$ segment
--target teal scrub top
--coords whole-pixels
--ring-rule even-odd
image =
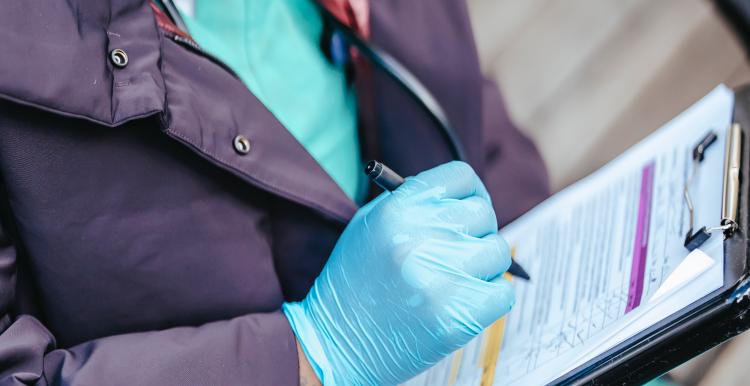
[[[347,82],[344,70],[333,65],[324,55],[319,44],[323,28],[322,17],[311,0],[195,0],[193,15],[184,15],[185,22],[192,36],[201,47],[221,60],[234,70],[245,84],[303,146],[350,198],[359,203],[365,199],[367,182],[362,171],[357,123],[356,97],[352,86]]]

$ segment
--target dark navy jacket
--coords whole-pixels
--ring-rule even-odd
[[[303,298],[356,207],[303,148],[235,76],[158,24],[146,0],[0,0],[0,385],[295,385],[299,376],[294,336],[279,309],[283,301]],[[546,175],[535,147],[510,123],[495,85],[482,78],[465,4],[458,0],[377,0],[370,3],[370,39],[399,59],[427,85],[444,107],[468,150],[470,161],[487,184],[500,220],[507,223],[547,195]],[[358,84],[369,84],[368,93],[361,92],[366,157],[381,159],[405,176],[450,160],[448,148],[421,109],[384,75],[370,69],[355,74]],[[130,61],[125,68],[114,67],[107,55],[115,48],[124,49]],[[250,139],[250,153],[237,153],[232,142],[238,134]]]

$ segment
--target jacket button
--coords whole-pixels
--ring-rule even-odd
[[[128,63],[128,58],[127,53],[123,50],[118,48],[111,51],[110,54],[110,59],[114,66],[121,68],[124,68]]]
[[[241,135],[236,135],[238,136],[234,137],[233,144],[235,150],[238,154],[245,155],[249,153],[251,149],[251,142],[245,136]]]

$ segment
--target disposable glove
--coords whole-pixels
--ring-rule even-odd
[[[341,236],[322,272],[303,301],[284,304],[283,309],[298,340],[318,376],[325,385],[384,385],[400,383],[418,374],[465,344],[509,310],[514,302],[512,286],[500,276],[510,265],[509,247],[497,234],[497,222],[487,190],[471,168],[463,162],[451,162],[410,177],[396,191],[384,193],[358,211]]]

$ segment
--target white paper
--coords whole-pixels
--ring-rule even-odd
[[[591,344],[588,352],[582,357],[589,359],[634,335],[655,324],[676,312],[684,308],[720,287],[723,280],[723,265],[720,258],[723,254],[723,244],[721,238],[713,238],[703,245],[700,253],[714,262],[708,269],[690,281],[689,285],[683,285],[679,292],[679,296],[663,296],[635,310],[619,323],[605,335],[599,338],[601,345]],[[565,371],[570,371],[585,361],[579,361]]]
[[[733,93],[724,86],[719,86],[687,111],[598,171],[552,197],[500,231],[516,251],[516,258],[530,273],[532,282],[514,281],[518,301],[505,321],[501,348],[494,372],[494,384],[542,384],[550,382],[720,287],[723,283],[723,259],[720,233],[715,233],[673,278],[667,279],[689,255],[683,244],[688,225],[688,213],[683,197],[683,187],[693,169],[692,148],[711,130],[718,135],[717,141],[709,147],[689,188],[695,204],[695,227],[719,224],[725,135],[730,122],[733,104]],[[453,355],[411,381],[407,385],[480,385],[490,339],[487,332]],[[668,287],[658,292],[666,281]]]
[[[669,295],[683,286],[694,281],[699,276],[711,267],[716,261],[700,249],[696,249],[688,254],[688,255],[668,277],[661,285],[654,295],[649,299],[649,303],[656,302],[665,296]]]

